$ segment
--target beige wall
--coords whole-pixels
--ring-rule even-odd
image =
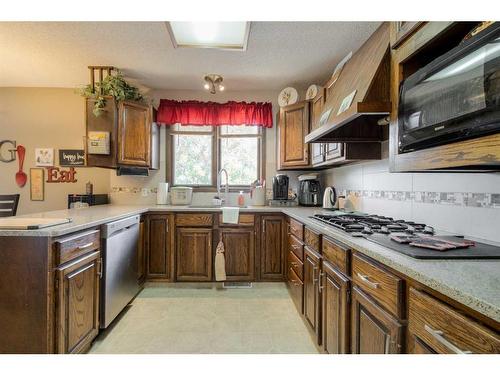
[[[11,139],[26,148],[26,158],[23,169],[29,177],[29,169],[35,167],[34,154],[34,148],[54,148],[55,154],[55,165],[58,166],[58,149],[82,149],[85,130],[84,108],[83,99],[75,93],[73,89],[35,88],[0,88],[0,140]],[[15,174],[18,169],[18,160],[10,163],[0,162],[0,194],[8,194],[21,193],[21,199],[17,214],[21,214],[67,208],[67,195],[74,193],[85,193],[85,182],[90,181],[94,183],[94,193],[109,193],[109,171],[105,169],[93,168],[76,168],[77,183],[45,183],[45,200],[41,202],[30,201],[30,192],[29,181],[22,189],[15,184]]]
[[[160,99],[187,100],[211,101],[218,102],[237,101],[256,102],[271,102],[273,106],[273,120],[276,121],[276,113],[280,110],[277,103],[278,91],[230,91],[213,95],[203,90],[153,90],[148,92],[148,96],[153,99],[155,106],[158,104]],[[166,180],[166,166],[165,162],[166,152],[165,146],[166,134],[164,127],[162,127],[161,138],[161,169],[157,171],[151,171],[149,177],[116,176],[113,172],[110,177],[110,187],[141,188],[145,188],[144,195],[141,191],[133,192],[129,192],[111,193],[113,203],[123,204],[124,203],[152,203],[156,201],[156,195],[150,193],[148,189],[153,189],[157,187],[158,183]],[[266,178],[269,187],[273,176],[276,174],[276,124],[270,129],[266,129]]]

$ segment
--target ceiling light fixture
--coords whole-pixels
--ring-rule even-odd
[[[166,22],[167,28],[170,34],[174,48],[184,47],[203,48],[211,48],[238,51],[246,51],[250,27],[250,22]]]
[[[224,91],[225,88],[222,84],[223,78],[221,75],[215,74],[209,74],[204,77],[205,84],[204,85],[205,89],[210,91],[211,94],[216,94],[217,90],[220,91]]]

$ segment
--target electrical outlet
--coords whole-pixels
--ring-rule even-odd
[[[150,191],[146,188],[142,188],[141,191],[141,196],[143,197],[147,197],[149,192]]]

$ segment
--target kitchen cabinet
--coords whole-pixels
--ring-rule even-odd
[[[310,167],[310,145],[304,143],[304,138],[309,132],[309,107],[310,103],[306,100],[298,103],[281,108],[280,113],[278,126],[279,142],[278,148],[279,152],[278,159],[278,169],[298,169],[306,167]]]
[[[321,256],[306,246],[304,254],[304,315],[307,322],[317,338],[317,342],[320,343],[320,310],[321,306],[320,295],[320,270]]]
[[[96,154],[89,150],[89,144],[86,148],[87,166],[110,168],[116,169],[123,166],[155,169],[159,169],[159,151],[160,143],[158,126],[154,121],[154,115],[152,106],[130,101],[117,102],[111,97],[107,97],[101,116],[95,116],[92,111],[95,101],[91,99],[86,99],[86,133],[88,138],[90,132],[102,132],[109,133],[110,146],[108,154]]]
[[[253,226],[249,227],[242,226],[235,228],[220,228],[220,239],[223,241],[225,253],[225,259],[226,277],[228,281],[255,281],[255,230]]]
[[[172,214],[149,214],[147,218],[145,230],[146,239],[145,243],[146,249],[146,276],[148,280],[154,280],[173,281],[174,235],[173,237],[174,227],[174,219]]]
[[[295,272],[292,267],[289,267],[287,273],[287,286],[290,293],[291,298],[294,303],[298,311],[301,315],[303,312],[303,304],[304,300],[303,289],[303,282],[299,276]]]
[[[324,162],[325,160],[325,147],[326,145],[322,143],[314,143],[311,145],[312,159],[312,165],[315,166]]]
[[[138,166],[145,167],[149,167],[151,163],[150,157],[151,149],[151,112],[150,107],[133,102],[123,101],[119,103],[118,138],[118,163],[124,165]]]
[[[277,281],[284,280],[285,276],[285,221],[283,215],[262,215],[260,223],[261,227],[260,256],[260,268],[259,279],[262,281]]]
[[[80,353],[85,351],[89,348],[92,341],[97,335],[99,330],[99,301],[100,279],[102,273],[100,251],[96,251],[60,266],[56,271],[56,352],[61,353]]]
[[[403,325],[395,318],[379,306],[369,297],[356,287],[352,288],[351,327],[351,352],[354,354],[395,354],[403,352],[402,338],[403,336]]]
[[[456,354],[472,353],[476,354],[487,353],[500,353],[500,336],[496,333],[478,323],[449,306],[424,292],[410,288],[409,295],[409,327],[408,348],[410,353],[418,354],[429,353]]]
[[[426,22],[418,21],[397,21],[391,23],[391,46],[393,49],[397,48],[414,33],[417,29],[421,27]]]
[[[322,302],[322,338],[323,350],[329,354],[345,354],[350,352],[349,344],[350,334],[349,326],[350,324],[350,280],[339,271],[332,265],[327,262],[323,261],[322,266],[322,279],[321,284],[322,288],[321,292]]]
[[[139,234],[138,243],[137,250],[138,248],[137,255],[137,278],[139,283],[143,283],[145,279],[146,275],[145,265],[146,257],[146,226],[145,219],[142,215],[139,225]]]
[[[212,228],[188,227],[176,227],[176,281],[212,281],[213,260],[212,253]]]

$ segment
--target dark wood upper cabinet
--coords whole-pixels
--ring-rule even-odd
[[[176,281],[212,281],[212,276],[213,263],[212,256],[212,228],[200,228],[176,227]]]
[[[95,101],[91,99],[86,99],[86,127],[87,137],[89,132],[108,132],[110,139],[110,154],[98,154],[86,153],[88,166],[111,168],[115,169],[122,166],[139,167],[154,169],[159,169],[159,150],[160,142],[158,125],[154,123],[152,106],[130,101],[117,102],[111,97],[106,97],[104,110],[99,116],[95,116],[92,111]]]
[[[145,231],[146,263],[146,273],[148,279],[152,279],[169,281],[173,281],[174,237],[174,216],[171,214],[152,214],[147,216]]]
[[[306,246],[304,254],[304,315],[307,322],[309,323],[310,327],[315,334],[319,344],[321,339],[320,330],[320,310],[321,306],[320,295],[320,270],[321,258],[319,254],[307,247]]]
[[[380,307],[369,297],[356,287],[352,289],[351,328],[351,352],[354,354],[395,354],[403,352],[402,340],[403,336],[403,326],[399,321]]]
[[[92,341],[97,335],[99,330],[99,301],[100,279],[101,274],[100,267],[101,262],[100,252],[97,251],[59,267],[56,272],[56,353],[79,353],[84,352],[89,348]]]
[[[278,161],[279,159],[278,169],[294,169],[308,167],[310,166],[310,146],[304,143],[304,138],[309,132],[309,108],[310,102],[303,101],[298,103],[281,108],[280,112],[278,128],[279,138],[279,150]]]
[[[322,339],[323,349],[326,353],[333,354],[345,354],[350,352],[349,342],[350,336],[350,280],[327,262],[323,261],[322,268],[322,280],[321,284],[322,306]]]
[[[118,163],[124,165],[131,165],[136,166],[149,167],[151,163],[151,112],[150,107],[131,102],[124,101],[119,103],[118,141]]]
[[[220,238],[223,242],[224,248],[226,275],[228,281],[255,281],[255,229],[252,227],[241,227],[237,228],[220,228]]]
[[[285,228],[285,221],[282,215],[263,215],[261,219],[260,264],[260,280],[264,281],[267,280],[271,281],[276,280],[284,280],[285,276],[285,237],[286,233]]]

